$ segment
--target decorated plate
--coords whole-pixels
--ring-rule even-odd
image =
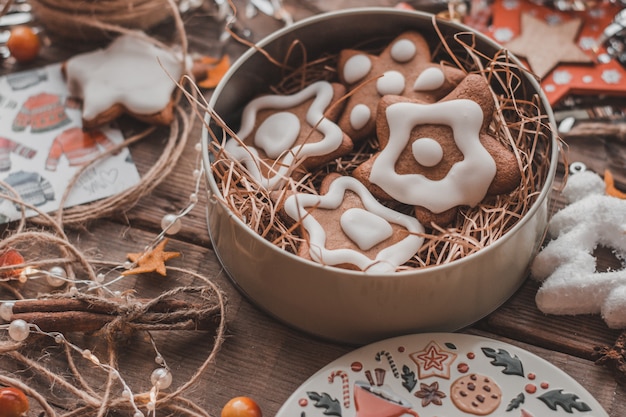
[[[520,348],[494,340],[477,336],[451,333],[432,333],[402,336],[367,345],[341,357],[317,372],[296,390],[278,412],[276,417],[322,417],[326,416],[349,417],[397,417],[404,416],[427,417],[492,416],[503,417],[561,417],[566,416],[609,417],[597,401],[576,381],[550,363]]]

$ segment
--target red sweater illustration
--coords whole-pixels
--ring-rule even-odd
[[[14,119],[12,127],[13,131],[23,131],[30,125],[32,133],[48,131],[64,125],[71,122],[66,113],[63,103],[58,95],[46,93],[41,93],[30,97],[24,102],[19,112]]]
[[[61,156],[65,154],[70,166],[79,166],[89,162],[95,158],[100,154],[99,146],[109,149],[115,146],[115,143],[99,130],[91,131],[85,131],[79,127],[75,127],[66,130],[57,136],[54,140],[50,148],[46,163],[46,169],[50,171],[55,171],[60,160]]]
[[[10,154],[13,153],[20,156],[28,159],[32,159],[36,155],[36,150],[13,141],[7,138],[0,137],[0,171],[8,171],[11,167],[11,163]]]

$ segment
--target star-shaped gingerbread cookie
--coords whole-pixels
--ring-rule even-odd
[[[131,253],[127,254],[128,259],[137,264],[137,266],[131,269],[122,272],[122,275],[133,275],[152,272],[156,272],[163,276],[166,276],[166,269],[165,262],[169,260],[180,256],[180,252],[167,252],[163,250],[170,239],[165,238],[153,249],[151,251],[140,253]]]
[[[335,123],[342,111],[342,102],[338,101],[346,92],[342,84],[318,81],[293,94],[287,95],[265,95],[255,98],[244,107],[239,130],[235,136],[226,142],[225,149],[230,157],[243,163],[250,174],[265,188],[271,190],[276,189],[289,177],[296,177],[305,172],[346,154],[352,150],[352,141]]]
[[[173,119],[173,93],[176,86],[173,80],[178,80],[182,76],[184,67],[182,59],[172,52],[158,47],[140,36],[122,35],[114,40],[107,48],[74,56],[64,63],[63,70],[71,95],[82,99],[83,105],[82,111],[83,127],[90,128],[102,125],[111,121],[126,113],[140,120],[150,123],[168,125]]]
[[[289,196],[284,203],[284,210],[291,219],[300,222],[305,241],[299,249],[298,255],[322,264],[364,271],[368,273],[385,273],[392,272],[412,258],[422,245],[424,228],[414,217],[397,212],[379,203],[360,182],[351,177],[334,173],[329,175],[324,179],[320,188],[321,195],[300,193]]]
[[[441,225],[449,224],[454,218],[460,206],[476,206],[488,195],[502,194],[514,190],[522,179],[515,154],[487,132],[495,106],[489,86],[482,76],[471,73],[446,97],[434,104],[398,96],[387,96],[383,98],[379,107],[377,131],[381,150],[355,169],[353,175],[368,187],[376,197],[385,200],[393,200],[415,207],[415,214],[422,224],[429,226],[431,222]]]
[[[408,31],[396,37],[378,56],[352,49],[344,50],[340,53],[338,61],[338,72],[340,80],[351,90],[351,95],[348,99],[344,113],[339,121],[340,127],[356,142],[375,133],[376,108],[381,97],[388,94],[404,96],[429,102],[434,102],[448,94],[466,75],[462,70],[446,65],[432,62],[432,57],[428,43],[420,33],[413,31]]]

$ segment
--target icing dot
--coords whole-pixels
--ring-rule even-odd
[[[398,352],[402,353],[403,352],[405,351],[405,347],[403,346],[399,346],[398,348]]]
[[[362,370],[363,366],[363,364],[362,363],[357,361],[358,362],[353,362],[351,365],[351,370],[354,372],[358,372]]]
[[[415,82],[413,86],[413,91],[430,91],[435,90],[439,88],[444,84],[445,80],[445,76],[443,72],[440,68],[436,67],[431,67],[426,69],[420,73]]]
[[[412,147],[413,156],[420,165],[427,167],[432,167],[438,164],[443,159],[443,150],[440,144],[435,140],[431,138],[420,138],[413,142]]]
[[[527,384],[525,387],[525,391],[530,394],[534,394],[537,390],[537,387],[533,384]]]
[[[342,229],[351,240],[362,250],[368,250],[377,244],[392,236],[393,232],[391,224],[386,220],[375,214],[359,208],[352,208],[347,210],[341,215],[340,222]]]
[[[529,373],[528,375],[528,379],[530,380],[534,380],[536,377],[537,376],[533,373]]]
[[[547,382],[542,382],[540,385],[542,389],[546,389],[549,388],[549,383]]]
[[[475,358],[475,354],[472,352],[468,352],[466,356],[467,356],[468,359],[473,359]]]
[[[347,60],[344,66],[343,71],[343,76],[345,81],[350,84],[354,83],[360,80],[366,76],[371,69],[372,65],[370,58],[363,54],[359,54],[353,56]]]
[[[459,363],[457,367],[457,369],[460,373],[464,373],[468,372],[469,368],[469,365],[465,363]]]
[[[371,112],[368,106],[364,104],[357,104],[352,110],[350,114],[350,123],[353,129],[358,130],[362,129],[367,123],[370,119],[371,115]]]
[[[258,147],[264,150],[269,157],[275,159],[279,157],[282,153],[291,148],[297,139],[300,131],[300,122],[298,117],[294,114],[290,112],[279,112],[270,116],[259,126],[255,135],[254,143]]]
[[[394,43],[392,47],[390,52],[393,59],[398,62],[406,62],[413,58],[416,52],[416,48],[415,44],[411,41],[407,39],[401,39]]]
[[[399,95],[404,91],[405,83],[405,78],[400,72],[396,71],[386,71],[377,81],[376,85],[378,93],[382,96],[390,94]]]
[[[302,407],[306,407],[304,406],[308,405],[308,400],[305,398],[301,398],[298,402],[298,404]]]

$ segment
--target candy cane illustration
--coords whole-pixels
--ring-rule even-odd
[[[339,371],[334,371],[330,374],[328,379],[330,383],[333,383],[335,377],[340,377],[342,381],[343,404],[345,408],[349,408],[350,406],[349,378],[347,374],[341,370],[337,370]]]
[[[384,355],[386,357],[395,378],[399,378],[400,377],[399,372],[391,354],[387,351],[383,350],[383,351],[378,352],[375,357],[376,361],[381,361],[381,357]]]

